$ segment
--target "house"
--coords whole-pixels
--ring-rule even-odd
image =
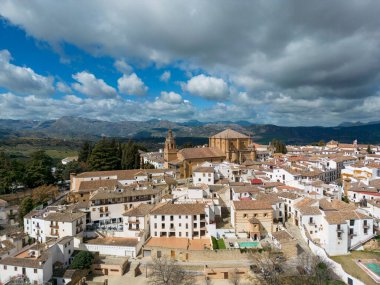
[[[24,231],[31,237],[41,242],[46,242],[50,238],[61,238],[71,236],[83,235],[86,222],[86,213],[80,212],[81,211],[74,212],[64,207],[50,207],[39,211],[34,210],[24,216]]]
[[[258,240],[266,236],[273,231],[273,210],[272,205],[266,202],[253,200],[243,200],[241,201],[233,201],[231,207],[231,224],[234,228],[236,233],[244,232],[248,233],[249,236],[255,240]]]
[[[208,236],[208,227],[214,223],[214,214],[208,206],[204,203],[181,204],[161,203],[156,206],[150,213],[150,231],[152,237],[171,237],[200,239]]]
[[[71,257],[74,251],[74,243],[72,237],[65,237],[55,241],[46,243],[37,243],[27,247],[18,252],[0,260],[0,282],[4,284],[13,279],[22,279],[27,278],[31,284],[42,284],[49,281],[53,275],[53,268],[58,265],[65,269],[71,264]]]
[[[203,167],[202,166],[195,168],[193,171],[193,183],[196,185],[200,184],[213,185],[215,181],[215,171],[213,167]]]

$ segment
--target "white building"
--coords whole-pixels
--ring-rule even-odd
[[[152,237],[171,237],[202,238],[207,237],[209,231],[215,231],[211,228],[215,228],[214,215],[210,207],[203,203],[185,204],[178,204],[164,203],[156,206],[150,213],[150,231]]]
[[[215,172],[213,167],[203,167],[202,166],[195,168],[193,171],[193,183],[196,185],[200,184],[213,185],[215,181]]]
[[[27,278],[31,284],[42,284],[49,281],[52,277],[53,273],[53,265],[59,261],[63,268],[67,268],[71,262],[71,256],[74,251],[74,243],[72,237],[65,237],[57,241],[46,243],[32,245],[13,255],[0,260],[0,282],[4,284],[13,279],[14,278],[22,278],[27,277]]]
[[[82,212],[75,212],[68,210],[64,207],[60,208],[56,207],[48,207],[47,209],[40,211],[33,211],[27,214],[24,218],[24,231],[31,237],[41,242],[45,242],[49,238],[61,238],[71,236],[83,235],[86,222],[86,214]]]

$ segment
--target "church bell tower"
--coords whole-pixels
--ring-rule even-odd
[[[177,159],[177,152],[176,143],[171,129],[169,129],[165,142],[164,153],[164,166],[165,168],[169,168],[169,162],[173,161]]]

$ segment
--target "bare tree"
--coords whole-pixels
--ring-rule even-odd
[[[260,281],[265,284],[272,285],[279,285],[283,284],[281,281],[284,275],[284,271],[282,265],[285,261],[281,256],[271,255],[267,253],[263,253],[261,254],[253,254],[251,258],[253,263],[251,267],[253,271]]]
[[[335,278],[334,274],[329,263],[329,262],[318,256],[310,255],[306,255],[301,259],[300,258],[299,263],[297,266],[298,274],[299,275],[295,276],[296,284],[294,285],[322,285],[326,284],[330,280],[334,280]]]
[[[193,276],[185,271],[177,264],[175,260],[170,259],[166,256],[159,258],[152,258],[151,271],[149,278],[149,284],[156,285],[191,285],[195,283]]]
[[[238,273],[238,269],[234,269],[233,271],[229,272],[229,282],[233,285],[239,285],[241,282],[241,278],[239,274]]]

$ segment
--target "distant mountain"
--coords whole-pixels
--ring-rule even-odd
[[[347,127],[358,126],[369,125],[380,124],[380,121],[374,121],[365,123],[358,121],[356,122],[343,122],[339,125],[337,126],[340,127]]]
[[[44,137],[64,139],[96,139],[102,136],[125,138],[133,138],[141,140],[146,140],[153,139],[159,141],[166,136],[168,128],[172,129],[177,138],[203,138],[202,141],[208,137],[227,128],[233,129],[251,136],[254,141],[261,143],[267,143],[274,138],[280,139],[289,144],[305,144],[315,142],[322,140],[328,141],[332,139],[342,142],[351,142],[356,139],[361,143],[380,143],[380,122],[376,122],[351,126],[347,123],[341,126],[333,127],[288,127],[272,125],[255,125],[245,121],[233,122],[228,121],[220,122],[200,122],[195,120],[183,123],[178,123],[165,120],[131,121],[112,122],[76,117],[63,117],[56,120],[39,121],[17,120],[0,120],[0,138],[6,138],[11,136],[18,137]]]

